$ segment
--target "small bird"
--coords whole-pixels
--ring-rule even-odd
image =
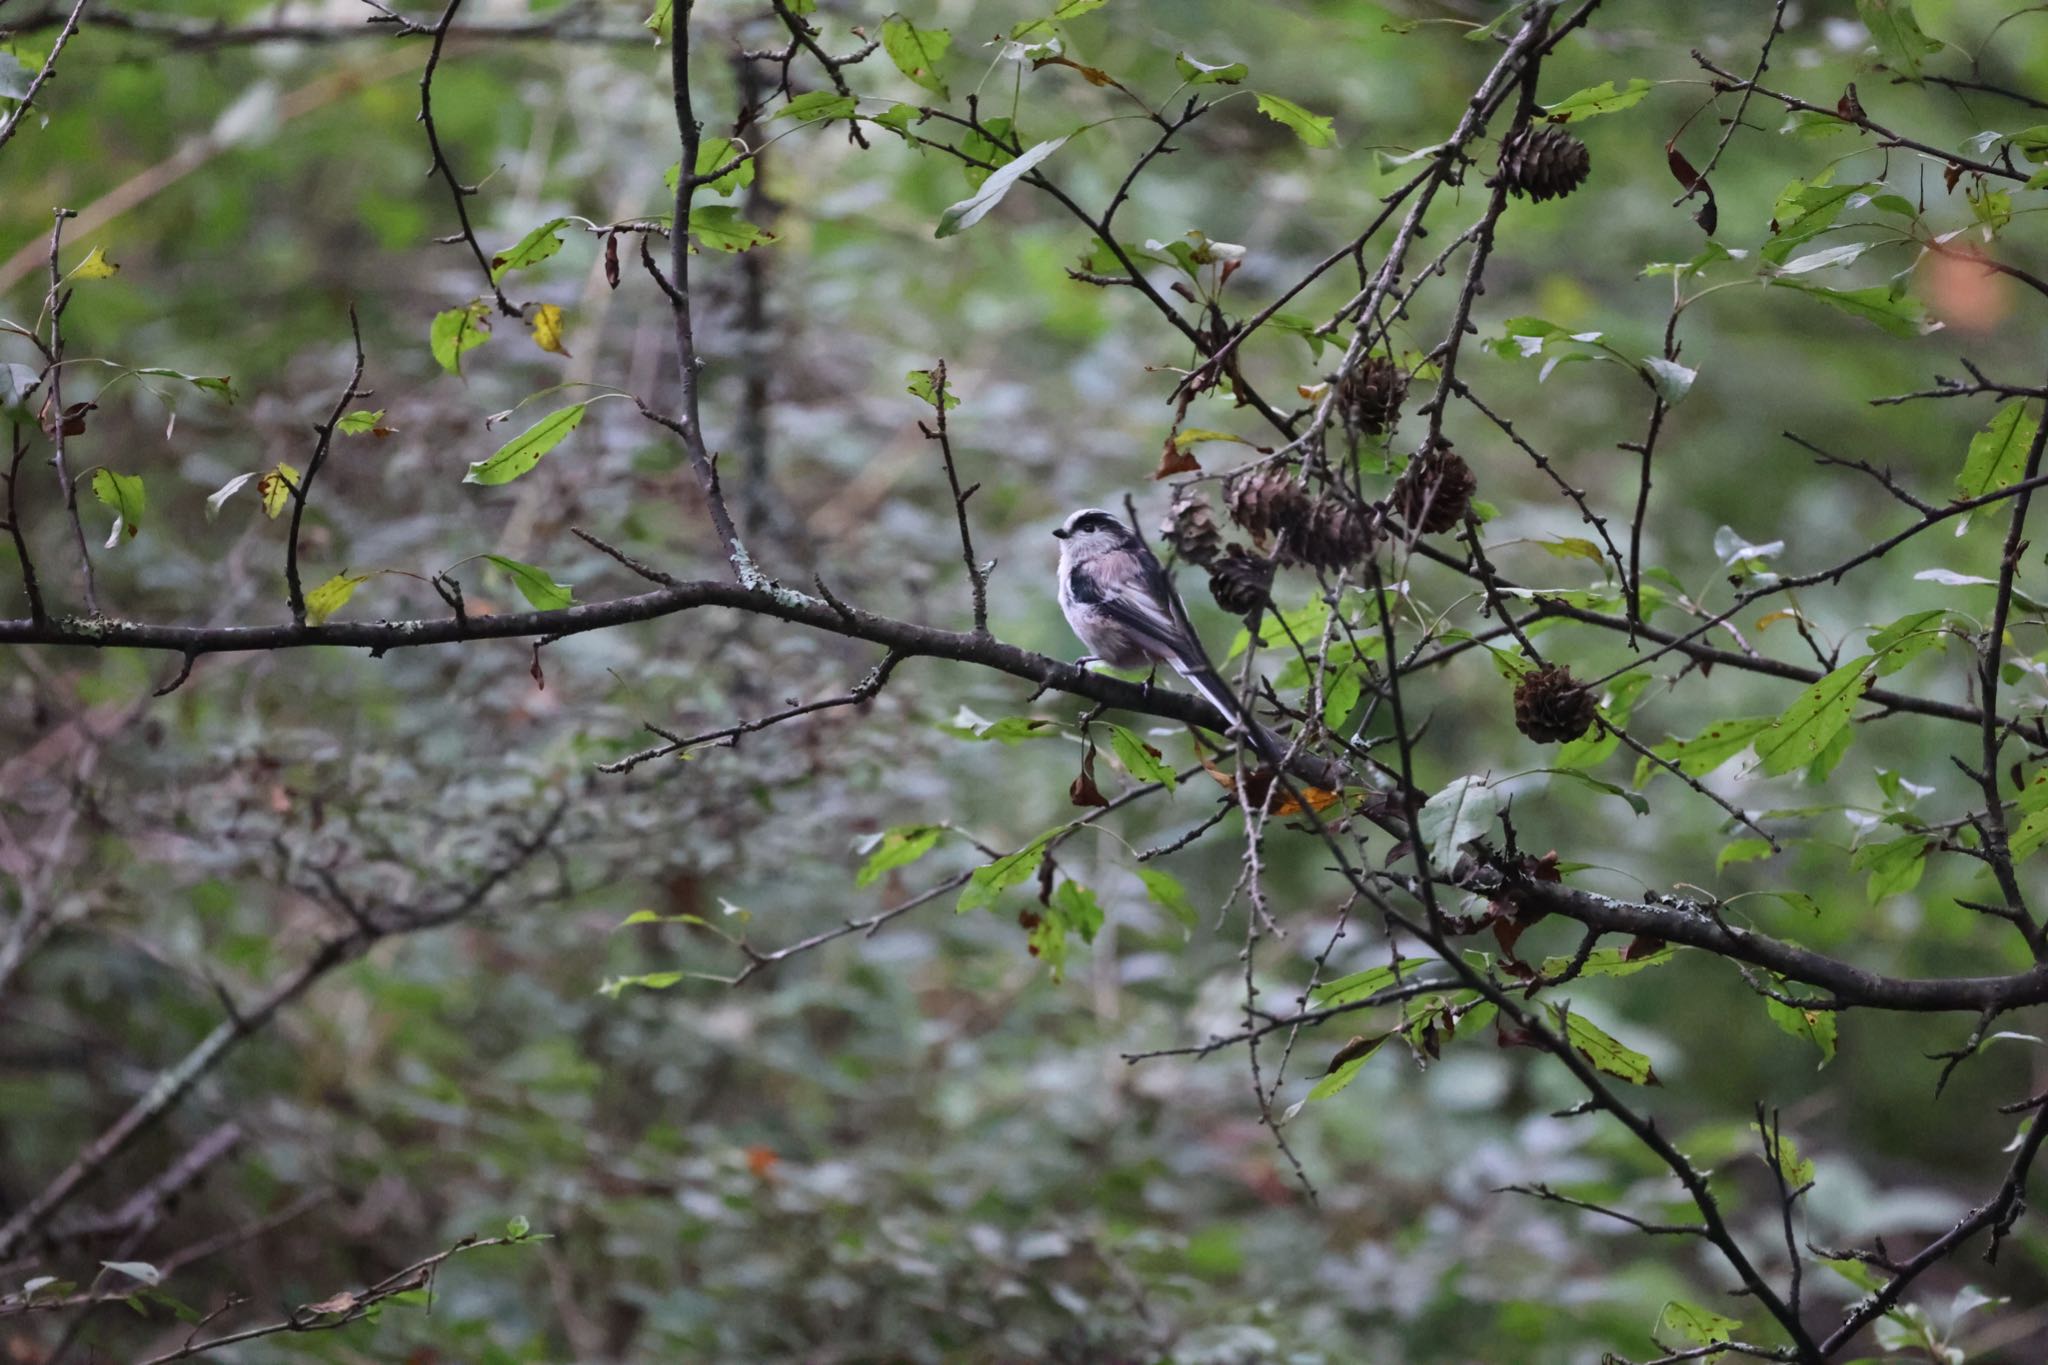
[[[1072,513],[1052,534],[1061,541],[1058,600],[1069,625],[1091,653],[1079,663],[1098,659],[1120,669],[1168,663],[1268,760],[1278,762],[1282,747],[1273,735],[1248,714],[1211,664],[1164,567],[1131,529],[1109,512],[1089,507]]]

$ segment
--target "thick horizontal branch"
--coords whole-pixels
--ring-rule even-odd
[[[491,639],[555,638],[665,617],[704,606],[732,608],[882,645],[906,657],[932,657],[980,665],[1053,689],[1133,712],[1184,722],[1226,734],[1230,723],[1208,703],[1192,693],[1153,688],[1098,673],[982,635],[920,625],[821,600],[777,586],[750,587],[728,581],[683,581],[649,592],[550,611],[377,622],[218,627],[177,626],[80,617],[0,621],[0,645],[37,644],[68,647],[150,649],[191,655],[266,651],[319,646],[369,649],[375,657],[393,649]],[[1297,778],[1333,791],[1347,784],[1342,766],[1312,753],[1297,752],[1288,766]]]

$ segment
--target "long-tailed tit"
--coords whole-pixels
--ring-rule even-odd
[[[1073,512],[1053,535],[1061,541],[1058,601],[1071,628],[1095,658],[1121,669],[1168,663],[1236,729],[1241,729],[1269,762],[1277,762],[1281,747],[1269,732],[1247,713],[1210,663],[1164,567],[1131,529],[1109,512],[1091,508]]]

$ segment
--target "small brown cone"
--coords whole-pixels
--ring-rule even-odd
[[[1495,183],[1505,185],[1509,192],[1539,202],[1567,195],[1584,183],[1590,171],[1590,154],[1585,144],[1565,129],[1553,124],[1530,124],[1518,129],[1503,142]]]
[[[1226,499],[1232,519],[1253,537],[1262,540],[1299,526],[1310,511],[1310,497],[1284,466],[1251,470],[1231,480],[1226,487]]]
[[[1338,383],[1338,410],[1348,429],[1370,435],[1382,434],[1397,425],[1409,378],[1391,358],[1375,355],[1365,358],[1351,370],[1343,374]]]
[[[1516,726],[1525,736],[1539,743],[1564,743],[1577,739],[1592,727],[1597,716],[1597,703],[1592,691],[1575,679],[1568,668],[1556,665],[1544,665],[1524,675],[1514,688],[1514,717]]]
[[[1207,500],[1198,493],[1184,490],[1175,500],[1160,529],[1162,536],[1182,560],[1205,568],[1211,566],[1223,549],[1222,534]]]
[[[1416,457],[1395,485],[1389,501],[1402,520],[1416,534],[1437,534],[1453,530],[1462,523],[1470,510],[1472,496],[1476,489],[1476,478],[1467,463],[1449,447],[1440,446]]]
[[[1283,538],[1279,550],[1280,557],[1287,563],[1304,565],[1334,572],[1356,565],[1370,553],[1375,539],[1371,512],[1340,497],[1325,497],[1317,500],[1300,526]]]
[[[1274,570],[1272,562],[1232,543],[1212,566],[1209,587],[1212,597],[1226,611],[1239,616],[1247,616],[1267,603]]]

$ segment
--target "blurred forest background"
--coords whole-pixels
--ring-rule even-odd
[[[1499,1188],[1541,1184],[1637,1209],[1677,1207],[1670,1176],[1612,1122],[1555,1116],[1581,1094],[1542,1054],[1461,1038],[1434,1059],[1392,1046],[1285,1125],[1314,1198],[1262,1124],[1242,1050],[1127,1061],[1243,1026],[1243,905],[1222,913],[1242,853],[1227,837],[1137,863],[1218,811],[1208,778],[1104,816],[1061,855],[1105,917],[1052,964],[1019,923],[1028,885],[988,912],[954,914],[951,894],[728,984],[749,958],[899,904],[1070,817],[1077,737],[977,740],[978,717],[1076,718],[1084,704],[972,666],[912,659],[872,702],[606,775],[658,726],[690,734],[848,688],[876,662],[874,647],[741,614],[698,611],[558,641],[205,656],[173,692],[177,655],[11,646],[0,665],[0,1222],[211,1037],[226,1051],[1,1268],[0,1361],[141,1360],[172,1351],[233,1295],[227,1329],[360,1289],[473,1235],[499,1238],[339,1331],[271,1336],[219,1354],[240,1361],[1584,1361],[1678,1350],[1671,1300],[1749,1313],[1708,1249]],[[49,290],[50,208],[65,205],[63,270],[101,251],[64,316],[67,400],[94,402],[69,459],[146,478],[139,532],[102,551],[114,511],[81,497],[106,615],[201,625],[284,621],[283,531],[253,483],[207,506],[236,475],[303,465],[349,376],[356,310],[375,429],[336,437],[301,539],[307,585],[367,573],[335,620],[443,616],[431,576],[454,564],[471,613],[525,609],[505,557],[596,601],[645,587],[571,525],[678,576],[720,576],[724,561],[677,443],[625,401],[591,401],[577,429],[516,483],[466,484],[464,471],[549,409],[621,389],[661,407],[676,391],[669,310],[623,238],[624,286],[608,288],[600,225],[667,213],[677,143],[666,63],[644,1],[468,0],[434,77],[434,118],[487,252],[566,215],[561,249],[502,280],[516,305],[560,307],[559,354],[504,316],[452,374],[428,334],[481,287],[416,119],[427,39],[374,26],[358,1],[130,0],[85,20],[0,161],[0,315],[32,326]],[[694,263],[708,438],[768,570],[889,614],[963,630],[970,620],[949,487],[905,374],[944,361],[996,636],[1065,659],[1078,652],[1054,604],[1050,531],[1071,508],[1135,501],[1148,531],[1168,504],[1155,475],[1189,348],[1134,291],[1074,280],[1091,237],[1044,195],[1018,188],[972,229],[935,240],[941,213],[975,189],[960,164],[869,125],[784,119],[732,203],[774,240]],[[1645,555],[1695,595],[1727,601],[1727,575],[1835,562],[1901,516],[1879,482],[1820,465],[1785,432],[1890,468],[1939,503],[1989,405],[1868,405],[1975,364],[2039,383],[2040,321],[2015,283],[1887,244],[1827,268],[1837,289],[1902,281],[1941,329],[1879,327],[1756,274],[1788,181],[1883,179],[1943,231],[1997,228],[2012,260],[2042,266],[2035,191],[1982,208],[1923,161],[1757,101],[1714,174],[1723,289],[1684,313],[1683,362],[1698,374],[1664,434]],[[1250,82],[1148,170],[1119,214],[1128,238],[1242,245],[1223,303],[1250,314],[1366,223],[1499,57],[1492,3],[1115,0],[1059,19],[1065,51],[1160,105],[1189,59],[1246,65]],[[2000,1037],[1934,1088],[1972,1016],[1848,1013],[1826,1051],[1780,1027],[1730,963],[1689,954],[1655,971],[1581,982],[1575,1006],[1650,1059],[1663,1084],[1636,1097],[1716,1180],[1737,1233],[1769,1245],[1780,1209],[1748,1124],[1768,1104],[1817,1169],[1799,1235],[1817,1246],[1924,1240],[1986,1197],[2018,1122],[1995,1113],[2048,1074],[2039,1041]],[[1645,390],[1627,366],[1518,359],[1506,322],[1535,317],[1638,357],[1659,350],[1679,263],[1707,242],[1668,165],[1669,138],[1703,165],[1730,114],[1689,50],[1748,76],[1775,6],[1614,0],[1549,58],[1540,98],[1643,77],[1646,97],[1581,125],[1592,175],[1570,198],[1510,206],[1461,372],[1625,527]],[[1522,847],[1564,850],[1594,889],[1804,894],[1741,907],[1779,935],[1896,975],[1990,975],[2028,960],[1955,900],[1983,874],[1951,867],[1874,901],[1847,851],[1918,788],[1954,788],[1953,736],[1923,727],[1868,730],[1825,782],[1720,773],[1715,790],[1782,817],[1783,854],[1727,857],[1726,813],[1618,754],[1597,772],[1654,804],[1539,775],[1514,787]],[[2048,118],[2048,16],[1998,0],[1918,0],[1930,70],[2032,96],[1897,80],[1851,0],[1797,0],[1770,61],[1775,85],[1830,108],[1852,81],[1870,118],[1950,150]],[[1003,39],[1053,0],[903,0],[910,20],[953,35],[938,75],[1040,140],[1088,126],[1046,165],[1077,199],[1099,206],[1155,135],[1120,90],[1006,56]],[[1969,1247],[1854,1348],[1872,1358],[2037,1361],[2048,1355],[2048,1236],[2029,1214],[1990,1267]],[[1523,582],[1600,589],[1604,568],[1541,542],[1590,534],[1500,432],[1458,415],[1496,563]],[[1483,650],[1416,681],[1418,783],[1543,768]],[[1939,530],[1834,590],[1809,615],[1831,637],[1984,591],[1914,574],[1994,572],[1997,534]],[[1256,966],[1276,1009],[1302,994],[1345,900],[1315,839],[1275,826],[1266,853],[1277,939]],[[1661,659],[1631,721],[1646,743],[1785,707],[1787,684]],[[747,81],[733,53],[787,41],[755,0],[701,0],[692,18],[699,117],[723,135]],[[38,567],[54,611],[79,609],[76,556],[38,449],[24,467]],[[1271,326],[1245,343],[1241,366],[1269,394],[1319,383],[1343,347]],[[1,50],[38,67],[71,6],[0,0]],[[400,910],[421,926],[307,976],[336,924]],[[870,112],[934,99],[878,52],[845,72]],[[1279,1105],[1303,1099],[1358,1019],[1302,1034]],[[822,0],[811,19],[834,54],[877,34],[884,8]],[[1385,936],[1359,924],[1330,953],[1323,980],[1384,963]],[[1251,415],[1212,392],[1185,425],[1269,444]],[[1326,147],[1255,109],[1254,86],[1332,120]],[[943,826],[915,863],[871,862],[883,830]],[[1447,317],[1457,271],[1394,343],[1426,351]],[[1238,626],[1181,574],[1197,623],[1220,658]],[[1626,641],[1591,634],[1571,660],[1588,677],[1628,664]],[[1339,270],[1285,310],[1320,321],[1356,288]],[[44,1295],[118,1289],[129,1305],[24,1312]],[[1814,1267],[1809,1298],[1839,1308],[1865,1290]],[[1186,767],[1185,730],[1121,716]],[[1570,954],[1572,925],[1542,924],[1521,952]],[[259,25],[320,30],[311,39],[221,40]],[[154,1187],[169,1207],[122,1221],[123,1200]],[[1783,622],[1751,636],[1766,651],[1800,651]],[[1491,140],[1457,202],[1481,206]],[[1133,781],[1103,751],[1098,778],[1112,797]],[[1219,469],[1244,449],[1209,441],[1192,453]],[[1139,879],[1168,869],[1189,913]],[[5,549],[6,617],[26,615]]]

